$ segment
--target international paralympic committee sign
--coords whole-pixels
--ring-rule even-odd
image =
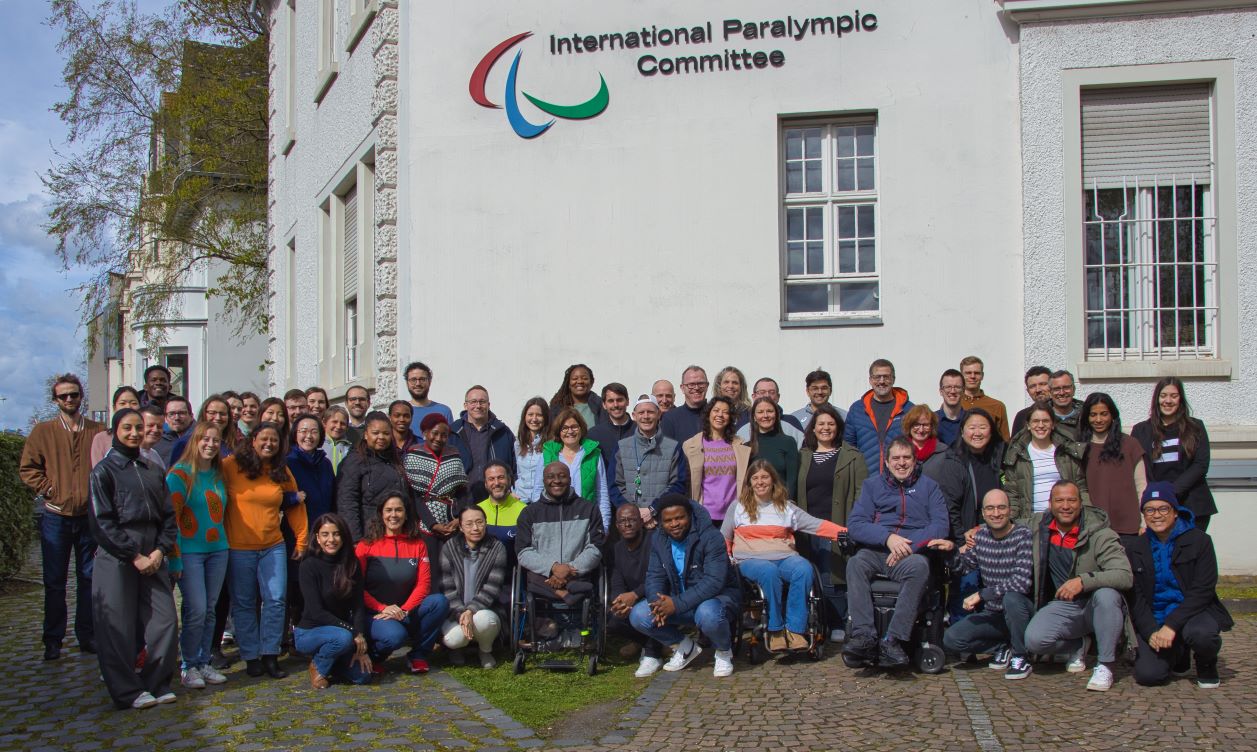
[[[704,54],[670,56],[657,54],[664,48],[713,44],[716,40],[712,21],[697,25],[660,28],[655,25],[625,32],[549,35],[549,51],[552,56],[586,54],[619,50],[648,50],[637,58],[636,69],[644,77],[759,70],[785,66],[785,51],[737,48],[741,44],[777,40],[798,42],[810,37],[827,36],[839,39],[848,34],[874,31],[879,27],[876,15],[857,11],[844,15],[753,21],[725,18],[721,23],[721,37],[726,48]],[[469,83],[470,98],[480,106],[493,109],[505,109],[508,122],[516,134],[525,139],[535,138],[546,132],[558,119],[583,120],[599,116],[609,106],[610,94],[604,77],[599,73],[600,87],[588,100],[575,104],[557,104],[540,99],[518,89],[518,76],[523,50],[517,51],[509,68],[502,105],[495,104],[484,89],[490,71],[505,53],[532,35],[531,30],[507,38],[488,51],[473,70]],[[541,111],[553,116],[548,122],[534,123],[528,120],[520,109],[519,93]]]

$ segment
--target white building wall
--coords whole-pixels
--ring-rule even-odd
[[[1025,362],[1072,368],[1063,334],[1067,324],[1064,307],[1053,291],[1066,290],[1065,237],[1081,228],[1065,227],[1063,199],[1077,200],[1078,190],[1063,183],[1062,74],[1064,70],[1215,60],[1233,60],[1236,92],[1234,117],[1237,175],[1235,202],[1239,299],[1233,318],[1239,341],[1238,352],[1228,353],[1233,368],[1230,379],[1187,380],[1186,389],[1194,414],[1206,422],[1213,438],[1248,443],[1247,457],[1253,458],[1252,442],[1257,441],[1257,403],[1250,398],[1257,386],[1257,254],[1257,130],[1257,52],[1251,42],[1257,31],[1257,15],[1250,12],[1216,12],[1158,17],[1149,16],[1026,24],[1021,31],[1021,78],[1026,272]],[[1083,383],[1078,393],[1104,390],[1114,397],[1128,426],[1148,416],[1152,380]]]
[[[788,409],[804,402],[802,376],[820,364],[835,374],[835,401],[846,404],[867,390],[867,364],[877,356],[894,360],[901,384],[918,400],[937,402],[937,375],[971,351],[987,357],[988,391],[1015,406],[1022,391],[1021,242],[1016,33],[986,0],[860,3],[859,10],[878,15],[878,30],[845,36],[725,44],[720,38],[721,20],[819,16],[855,10],[810,0],[773,5],[749,2],[594,4],[576,2],[450,5],[436,13],[401,8],[399,269],[401,278],[399,362],[422,358],[436,369],[434,397],[458,406],[468,384],[485,383],[500,414],[514,422],[525,398],[554,393],[566,365],[580,360],[591,365],[600,382],[622,380],[633,393],[646,391],[655,378],[678,380],[685,364],[702,363],[711,375],[726,364],[779,379]],[[779,115],[877,111],[879,130],[882,325],[791,329],[779,326]],[[645,26],[689,26],[711,20],[716,42],[655,50],[660,56],[720,52],[725,46],[786,53],[783,68],[645,78],[634,67],[641,49],[555,57],[548,54],[549,34],[621,32]],[[468,78],[482,55],[503,39],[531,29],[536,35],[522,44],[521,88],[553,101],[581,101],[604,74],[612,96],[608,111],[586,122],[561,121],[542,137],[527,142],[513,134],[502,111],[478,107],[468,96]],[[491,72],[488,89],[500,98],[513,49]]]

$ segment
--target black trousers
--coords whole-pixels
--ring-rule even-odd
[[[1134,671],[1135,681],[1141,685],[1154,685],[1163,683],[1170,678],[1173,666],[1184,658],[1185,651],[1191,651],[1198,665],[1216,662],[1221,646],[1220,628],[1215,618],[1207,613],[1200,613],[1188,620],[1179,632],[1170,648],[1158,651],[1151,648],[1143,637],[1138,637],[1138,650]]]

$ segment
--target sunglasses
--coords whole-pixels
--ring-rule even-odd
[[[81,392],[73,392],[53,395],[57,401],[66,400],[77,399],[81,397]]]

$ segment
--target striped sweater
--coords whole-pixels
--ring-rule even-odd
[[[987,526],[981,526],[976,534],[975,547],[955,556],[956,568],[961,574],[975,570],[979,572],[981,583],[980,595],[987,611],[1003,611],[1002,599],[1005,593],[1014,592],[1030,595],[1032,582],[1032,558],[1033,536],[1029,528],[1016,524],[1011,531],[1001,539],[994,538]]]
[[[736,502],[729,506],[720,529],[735,561],[750,559],[769,560],[780,560],[797,553],[793,533],[797,531],[835,540],[846,529],[832,522],[811,516],[792,502],[787,502],[785,511],[779,511],[771,502],[761,501],[758,505],[756,522],[752,522],[740,502]]]

